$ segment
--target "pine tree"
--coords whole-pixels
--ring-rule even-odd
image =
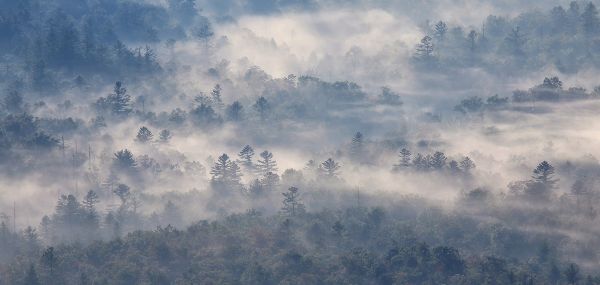
[[[467,36],[469,44],[469,49],[472,55],[474,53],[476,49],[476,45],[477,33],[475,30],[471,30]]]
[[[408,168],[411,164],[411,153],[408,149],[404,148],[400,150],[399,155],[399,159],[400,157],[398,164],[394,165],[394,169],[397,170],[404,168]]]
[[[586,6],[581,16],[582,20],[583,29],[585,33],[589,35],[593,35],[597,34],[600,27],[600,20],[598,16],[598,11],[595,5],[590,1]]]
[[[443,169],[446,165],[447,158],[444,153],[437,151],[439,152],[435,152],[431,158],[430,163],[430,167],[433,169],[439,170]]]
[[[127,149],[123,149],[115,153],[114,164],[116,168],[123,170],[132,169],[136,167],[137,165],[132,153]]]
[[[113,190],[114,194],[118,196],[121,201],[122,204],[120,205],[123,207],[129,199],[131,195],[130,188],[130,187],[124,184],[120,184]]]
[[[418,170],[422,170],[420,171],[426,170],[429,168],[429,164],[427,160],[422,154],[418,153],[414,156],[412,163],[413,167]]]
[[[255,154],[253,149],[250,145],[246,145],[238,154],[239,159],[238,161],[244,168],[247,172],[251,172],[254,171],[254,164],[252,160],[254,155]]]
[[[99,201],[98,195],[92,190],[89,190],[83,200],[82,203],[87,212],[91,213],[94,212],[95,212],[95,206]]]
[[[521,32],[519,27],[515,27],[517,28],[512,29],[508,36],[506,37],[506,41],[510,50],[511,53],[515,56],[522,56],[526,53],[524,49],[526,41],[527,41],[525,37]]]
[[[256,168],[260,176],[265,175],[270,172],[275,174],[278,170],[277,166],[277,162],[273,159],[273,154],[266,150],[261,153],[260,154],[261,160],[260,158],[257,162]]]
[[[268,191],[272,191],[276,189],[278,187],[280,179],[278,174],[270,172],[269,172],[264,175],[260,181],[264,189]]]
[[[323,175],[327,178],[336,178],[339,173],[340,165],[331,158],[329,158],[321,164],[320,168]]]
[[[357,132],[352,139],[352,141],[350,147],[350,153],[352,157],[353,158],[357,160],[361,160],[363,155],[364,147],[363,135],[361,132]]]
[[[227,154],[222,154],[217,160],[211,170],[212,180],[215,182],[220,183],[227,186],[238,185],[240,184],[241,176],[240,168],[235,162],[231,161]]]
[[[416,47],[416,58],[423,61],[429,61],[433,59],[434,55],[434,45],[431,37],[427,36],[425,36]]]
[[[219,84],[216,84],[211,93],[211,96],[212,102],[214,106],[217,110],[221,110],[224,108],[224,104],[222,100],[221,92],[222,90]]]
[[[290,187],[287,192],[281,194],[284,196],[283,202],[283,206],[281,210],[284,214],[288,216],[293,217],[304,212],[305,210],[303,203],[301,202],[299,190],[297,187]]]
[[[112,95],[111,93],[107,98],[112,113],[119,116],[123,116],[128,115],[132,111],[131,106],[131,99],[127,92],[126,88],[124,88],[121,81],[116,82]]]
[[[165,129],[160,132],[159,137],[161,142],[165,143],[169,142],[172,137],[172,135],[170,131],[166,129]]]
[[[266,99],[266,98],[262,97],[259,97],[253,106],[256,111],[259,115],[261,119],[265,120],[267,117],[270,110],[270,105]]]
[[[41,260],[42,264],[46,265],[49,269],[50,273],[50,278],[54,278],[54,270],[57,260],[56,255],[55,257],[54,247],[48,247],[42,254]]]
[[[474,162],[467,156],[460,162],[460,169],[466,173],[469,173],[472,169],[476,168],[476,166]]]
[[[447,33],[448,29],[447,24],[442,21],[437,22],[434,27],[435,37],[440,41],[444,41],[446,33]]]
[[[227,172],[229,167],[230,162],[229,157],[227,154],[222,154],[217,160],[212,168],[210,173],[212,176],[212,180],[215,181],[224,182],[227,176]]]
[[[242,104],[238,101],[236,101],[227,107],[226,112],[226,118],[231,121],[238,121],[242,120],[243,116],[243,108]]]
[[[146,143],[152,141],[153,137],[153,136],[152,132],[147,128],[148,127],[142,126],[139,130],[136,137],[136,140],[141,143]]]
[[[547,190],[555,189],[555,185],[559,180],[553,178],[554,172],[554,167],[547,162],[548,161],[543,161],[534,169],[532,177],[533,181],[542,185]]]

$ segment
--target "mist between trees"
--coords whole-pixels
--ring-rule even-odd
[[[509,1],[442,1],[438,3],[385,3],[381,1],[205,1],[183,0],[153,1],[0,1],[0,284],[600,284],[597,268],[600,262],[598,215],[600,163],[597,159],[600,97],[597,75],[600,22],[594,2],[516,4]],[[478,16],[443,13],[471,5],[483,6],[492,15]]]

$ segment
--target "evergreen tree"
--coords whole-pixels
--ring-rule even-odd
[[[190,112],[192,117],[196,123],[202,126],[206,126],[222,122],[222,118],[218,115],[210,105],[205,104],[201,104]]]
[[[242,104],[238,101],[236,101],[227,107],[226,112],[226,116],[229,121],[239,121],[243,119],[243,108]]]
[[[447,158],[444,153],[438,151],[433,154],[430,161],[430,167],[433,169],[440,170],[444,168],[446,166]]]
[[[240,168],[235,162],[231,161],[227,154],[222,154],[217,160],[211,170],[212,180],[213,181],[227,186],[238,185],[240,184],[241,177]]]
[[[113,190],[114,194],[118,196],[121,201],[121,207],[123,207],[127,202],[131,196],[131,194],[130,187],[124,184],[120,184]]]
[[[254,155],[255,154],[253,149],[250,145],[246,145],[238,154],[239,159],[238,162],[244,167],[245,171],[250,172],[254,171],[254,164],[252,160]]]
[[[533,181],[541,185],[547,190],[551,190],[555,188],[555,185],[558,181],[558,179],[554,179],[553,175],[555,171],[553,166],[548,163],[547,161],[543,161],[534,169],[532,177]]]
[[[541,86],[541,87],[551,89],[558,89],[558,90],[562,89],[563,85],[562,81],[557,77],[555,77],[557,76],[553,77],[547,78],[549,77],[544,78],[543,82]]]
[[[280,179],[278,174],[270,172],[269,172],[264,175],[260,181],[262,185],[265,190],[270,192],[275,190],[278,187]]]
[[[512,55],[517,56],[523,56],[525,55],[525,51],[524,49],[526,41],[527,41],[525,37],[521,32],[519,27],[515,27],[517,28],[512,29],[508,36],[506,38],[506,42]]]
[[[434,57],[434,45],[431,37],[427,36],[425,36],[416,47],[416,57],[418,60],[427,61],[431,61]]]
[[[127,92],[126,88],[122,86],[122,82],[118,81],[116,83],[112,94],[109,94],[107,98],[107,102],[111,112],[115,115],[120,116],[125,116],[129,114],[132,110],[131,105],[131,99]]]
[[[598,11],[595,5],[590,1],[586,6],[581,16],[582,20],[583,29],[586,34],[591,35],[596,35],[600,26],[600,19],[598,15]]]
[[[476,166],[474,162],[467,156],[460,162],[460,169],[465,172],[468,173],[473,169],[477,167]]]
[[[40,284],[39,279],[36,272],[35,268],[33,264],[31,264],[27,272],[27,274],[23,282],[24,285],[38,285]]]
[[[281,193],[284,197],[283,202],[283,206],[281,210],[284,215],[288,216],[293,217],[304,212],[304,206],[302,202],[301,202],[299,190],[297,187],[290,187],[287,192]]]
[[[398,164],[394,165],[394,169],[398,170],[404,168],[408,168],[411,164],[411,153],[408,149],[404,148],[400,150],[399,155],[399,160]]]
[[[257,162],[256,168],[258,172],[261,176],[265,175],[270,172],[275,174],[278,170],[277,166],[277,162],[273,159],[273,154],[266,150],[261,153],[260,154],[261,160],[260,158]]]
[[[88,213],[95,213],[95,206],[99,201],[98,195],[92,190],[89,190],[83,200],[82,203],[85,209]]]
[[[340,165],[331,158],[329,158],[321,164],[320,168],[323,175],[327,178],[336,178],[339,173]]]
[[[259,115],[262,120],[266,119],[269,113],[270,109],[270,105],[266,99],[266,98],[262,97],[259,97],[253,106],[253,107],[255,110]]]
[[[440,21],[434,25],[434,34],[437,40],[442,41],[444,41],[446,34],[448,30],[447,24],[442,21]]]
[[[467,37],[469,45],[469,50],[471,54],[474,54],[476,49],[477,32],[475,30],[471,30],[468,35]]]
[[[49,247],[42,253],[41,260],[42,264],[43,264],[48,267],[50,274],[50,279],[54,278],[54,270],[57,262],[57,258],[55,255],[54,247]]]
[[[172,135],[170,131],[166,129],[165,129],[160,132],[159,137],[161,142],[165,143],[169,142],[172,137]]]
[[[214,88],[211,93],[211,97],[213,105],[218,109],[216,110],[222,110],[224,106],[224,104],[222,100],[221,92],[222,90],[219,84],[216,84]]]
[[[357,132],[352,139],[350,147],[350,153],[352,157],[353,158],[360,161],[362,159],[364,151],[364,146],[363,135],[361,132]]]
[[[136,137],[136,140],[141,143],[146,143],[152,141],[153,137],[153,136],[152,132],[147,128],[148,127],[142,126],[139,130]]]
[[[123,170],[129,170],[135,168],[137,165],[132,153],[127,149],[124,149],[119,151],[114,154],[115,158],[113,163],[116,168]]]
[[[418,170],[425,171],[423,170],[428,170],[430,166],[429,163],[428,159],[421,154],[419,153],[417,153],[414,157],[412,163],[413,167]]]

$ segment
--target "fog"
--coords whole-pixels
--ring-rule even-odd
[[[593,2],[460,0],[430,1],[202,1],[26,1],[19,5],[0,0],[0,51],[0,221],[7,232],[24,233],[29,226],[37,230],[41,247],[115,240],[135,231],[150,231],[170,225],[183,230],[201,220],[220,221],[255,210],[269,217],[286,217],[282,194],[297,186],[306,214],[321,215],[343,210],[382,207],[392,220],[415,216],[415,238],[436,245],[447,244],[475,257],[492,255],[524,262],[533,259],[538,246],[550,246],[558,264],[576,263],[591,274],[600,263],[597,214],[600,137],[600,83],[598,79],[600,22]],[[455,225],[474,227],[484,235],[501,228],[523,237],[521,245],[503,240],[502,248],[428,234],[431,227],[446,229]],[[0,271],[19,254],[0,249]]]

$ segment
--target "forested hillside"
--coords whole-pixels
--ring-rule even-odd
[[[289,0],[254,1],[155,0],[0,0],[0,284],[600,284],[600,228],[597,224],[600,196],[600,169],[598,136],[600,21],[595,2],[481,0],[477,1],[386,1]]]

